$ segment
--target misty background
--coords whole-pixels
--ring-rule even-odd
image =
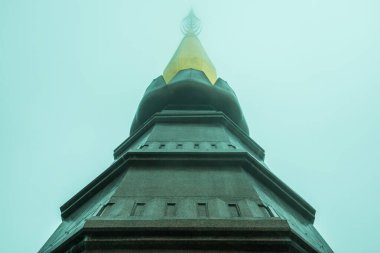
[[[108,167],[113,161],[113,149],[129,136],[129,130],[134,114],[146,88],[153,79],[161,75],[182,38],[180,23],[192,6],[202,22],[203,29],[199,37],[215,67],[219,77],[227,81],[237,94],[250,130],[250,136],[266,150],[266,162],[274,173],[317,210],[315,226],[335,252],[374,252],[378,249],[379,205],[380,79],[380,0],[277,0],[233,1],[98,1],[94,0],[68,1],[34,1],[0,0],[0,239],[0,252],[37,252],[61,222],[59,207]]]

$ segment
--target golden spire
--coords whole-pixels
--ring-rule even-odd
[[[200,41],[197,36],[201,30],[200,21],[194,14],[192,9],[187,16],[183,20],[181,29],[184,34],[184,37],[181,42],[175,53],[168,64],[163,73],[163,77],[168,84],[176,74],[180,71],[186,69],[194,69],[199,70],[204,72],[204,73],[212,84],[216,84],[217,76],[215,68],[204,49]]]

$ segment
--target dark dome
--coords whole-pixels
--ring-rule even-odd
[[[236,96],[234,92],[230,87],[227,82],[219,78],[213,86],[202,71],[191,69],[186,69],[178,72],[172,80],[167,84],[162,75],[154,79],[147,89],[140,103],[131,127],[130,134],[132,135],[155,113],[171,107],[179,108],[194,109],[199,110],[201,105],[205,108],[212,108],[217,111],[222,111],[247,134],[249,134],[249,130]]]

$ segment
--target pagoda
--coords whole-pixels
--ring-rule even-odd
[[[130,130],[130,136],[114,150],[114,163],[61,207],[62,222],[39,252],[84,252],[88,253],[155,252],[273,252],[333,252],[314,227],[315,209],[271,172],[264,160],[265,154],[263,148],[250,138],[247,124],[235,93],[226,81],[217,76],[216,70],[199,40],[200,22],[192,11],[182,22],[183,39],[163,73],[149,84],[139,105]]]

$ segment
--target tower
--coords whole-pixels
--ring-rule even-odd
[[[187,252],[302,252],[333,252],[313,226],[315,211],[312,207],[271,172],[264,162],[264,150],[249,137],[249,130],[235,94],[226,81],[218,77],[214,66],[208,57],[197,36],[200,30],[199,19],[191,12],[184,20],[182,27],[184,37],[163,74],[152,81],[142,98],[131,127],[130,136],[114,150],[114,163],[61,207],[62,222],[39,252],[47,252]]]

